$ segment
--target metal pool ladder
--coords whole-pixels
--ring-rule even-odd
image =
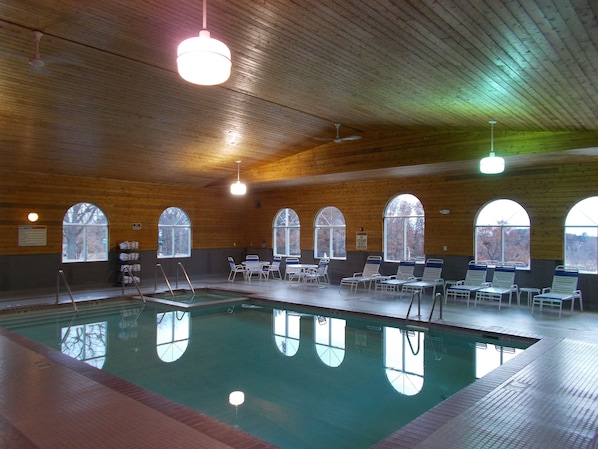
[[[129,266],[130,265],[123,265],[123,275],[126,271],[128,273],[130,278],[131,278],[131,282],[136,288],[140,296],[144,303],[146,303],[146,299],[142,293],[138,283],[137,282]],[[124,295],[125,283],[123,279],[122,286],[122,291],[124,297]]]
[[[59,304],[59,300],[60,280],[62,279],[69,295],[74,309],[76,313],[78,313],[78,309],[73,296],[69,285],[63,270],[59,269],[58,271],[57,280],[56,299],[55,304]]]
[[[184,276],[191,291],[195,294],[195,291],[190,279],[181,261],[177,265],[177,272],[176,285],[178,289],[178,271],[179,267],[181,269]]]
[[[412,293],[407,313],[405,319],[408,320],[415,297],[417,295],[417,300],[418,312],[417,317],[421,317],[421,291],[415,290]],[[437,293],[434,298],[431,310],[428,319],[428,323],[430,323],[432,319],[433,314],[437,301],[440,303],[439,308],[439,319],[443,319],[442,305],[443,301],[442,300],[442,293]]]

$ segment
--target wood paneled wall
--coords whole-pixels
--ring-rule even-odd
[[[266,191],[253,194],[253,201],[259,201],[261,207],[248,210],[247,222],[252,224],[250,240],[257,241],[264,239],[271,245],[272,220],[277,211],[285,207],[292,207],[299,215],[302,227],[301,246],[302,250],[313,249],[313,220],[320,209],[329,205],[337,206],[345,215],[347,227],[347,250],[355,251],[355,235],[361,228],[368,233],[368,252],[382,252],[383,215],[387,202],[396,195],[402,193],[412,193],[422,201],[426,213],[425,250],[426,254],[440,254],[473,256],[473,225],[477,211],[488,202],[500,198],[508,198],[519,202],[529,213],[532,227],[531,242],[531,259],[561,260],[563,256],[563,243],[564,219],[571,206],[578,201],[589,196],[598,195],[598,163],[594,164],[564,166],[552,169],[530,170],[494,176],[475,174],[468,176],[437,176],[369,181]],[[448,209],[452,212],[447,215],[439,214],[440,209]]]
[[[0,172],[0,255],[60,254],[62,241],[62,225],[64,214],[69,207],[79,202],[91,202],[101,207],[108,217],[110,225],[110,249],[114,248],[122,240],[138,240],[143,250],[157,249],[157,225],[161,211],[171,206],[181,207],[189,214],[193,227],[193,248],[219,248],[245,245],[244,230],[240,224],[244,216],[245,203],[242,198],[232,197],[227,191],[211,189],[194,189],[156,184],[98,179],[4,172]],[[26,215],[30,212],[37,212],[40,218],[37,224],[47,225],[47,246],[41,247],[37,246],[23,247],[18,246],[18,226],[28,224]],[[133,223],[142,223],[142,229],[136,232],[132,229]]]

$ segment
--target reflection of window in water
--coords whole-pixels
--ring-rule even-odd
[[[287,356],[294,356],[297,352],[299,348],[300,330],[300,315],[283,310],[275,309],[273,312],[273,331],[276,345],[281,353]]]
[[[180,358],[187,348],[190,332],[190,326],[189,313],[180,311],[172,311],[157,314],[157,337],[156,344],[157,354],[160,359],[165,362],[172,362]]]
[[[424,333],[417,331],[405,331],[397,328],[389,327],[384,327],[384,363],[386,376],[393,387],[397,392],[409,396],[415,395],[422,389],[424,381]]]
[[[338,367],[343,361],[345,353],[345,320],[336,318],[329,318],[318,316],[314,318],[314,330],[316,350],[321,360],[327,365],[331,367]]]
[[[492,344],[480,343],[475,343],[475,362],[476,378],[482,377],[523,351],[523,349],[518,349],[510,347],[497,346]]]
[[[102,368],[105,362],[107,350],[107,322],[95,323],[65,327],[61,331],[61,352],[69,356],[85,362],[97,368]]]

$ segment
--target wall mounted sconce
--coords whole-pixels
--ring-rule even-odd
[[[443,215],[447,215],[450,214],[451,211],[448,209],[443,209],[439,210],[439,213]]]
[[[27,217],[28,221],[33,222],[31,223],[38,221],[39,217],[39,215],[35,212],[30,212]]]

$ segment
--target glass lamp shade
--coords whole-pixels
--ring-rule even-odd
[[[214,85],[223,83],[229,78],[231,71],[231,53],[228,47],[223,43],[210,37],[209,30],[200,30],[199,37],[193,37],[185,40],[178,45],[177,56],[177,60],[178,72],[183,79],[193,84],[208,85]]]
[[[236,195],[244,195],[246,192],[246,185],[242,183],[239,180],[231,185],[231,194]]]
[[[504,158],[496,156],[494,152],[490,152],[490,156],[481,159],[480,164],[480,172],[486,174],[498,174],[503,172],[505,167],[505,162]]]
[[[240,391],[234,391],[229,394],[229,403],[234,406],[238,406],[243,404],[245,399],[245,397],[244,392]]]

